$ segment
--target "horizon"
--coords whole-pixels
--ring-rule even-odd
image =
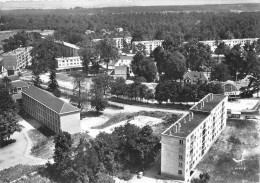
[[[255,4],[255,3],[259,4],[259,0],[247,0],[246,2],[243,0],[216,0],[212,1],[204,0],[175,0],[176,1],[168,0],[125,0],[104,0],[100,1],[96,0],[77,0],[73,1],[65,0],[0,0],[1,10],[5,10],[26,9],[68,9],[77,7],[88,8],[96,8],[119,7],[123,7],[146,6],[177,6],[200,5],[219,5],[224,4],[222,5],[235,4]]]

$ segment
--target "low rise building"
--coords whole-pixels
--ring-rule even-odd
[[[207,83],[208,81],[208,79],[203,72],[192,71],[188,71],[185,75],[184,73],[183,79],[184,83],[197,84]]]
[[[80,57],[78,56],[74,57],[66,57],[56,58],[58,66],[57,70],[69,70],[77,68],[82,68],[82,61]]]
[[[173,124],[161,134],[161,173],[162,175],[171,177],[178,180],[181,180],[186,182],[190,182],[194,172],[195,167],[202,159],[213,144],[218,138],[222,131],[225,129],[227,117],[227,110],[226,106],[227,102],[227,96],[222,95],[208,94],[195,105],[189,109],[189,113],[185,115]]]
[[[116,46],[120,51],[124,46],[124,40],[128,45],[131,44],[132,37],[116,37],[118,38],[113,38],[114,42],[115,41]],[[93,42],[98,42],[102,40],[103,39],[93,39]]]
[[[14,75],[15,71],[20,71],[26,67],[27,65],[31,65],[31,62],[32,58],[30,54],[32,47],[25,47],[21,48],[18,48],[14,50],[9,52],[2,55],[2,66],[1,71],[4,76]]]
[[[25,89],[29,88],[30,85],[28,83],[18,80],[13,81],[11,82],[10,93],[12,96],[13,100],[17,101],[21,99],[22,99],[22,94],[21,94],[23,89]]]
[[[54,96],[50,93],[44,90],[38,88],[34,86],[30,86],[30,87],[22,90],[22,99],[23,109],[29,114],[36,119],[41,123],[53,131],[57,133],[62,132],[60,131],[65,131],[71,134],[81,132],[80,121],[80,109],[79,109],[68,103],[67,103],[60,99]]]

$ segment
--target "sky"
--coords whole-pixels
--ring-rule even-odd
[[[0,9],[4,9],[29,8],[45,8],[43,9],[50,8],[72,8],[76,6],[85,7],[89,8],[92,7],[101,7],[122,6],[156,6],[161,5],[159,6],[166,5],[188,5],[211,4],[225,4],[248,3],[260,3],[260,0],[0,0]]]

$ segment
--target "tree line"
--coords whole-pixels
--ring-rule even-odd
[[[103,34],[102,29],[109,31],[113,31],[118,27],[122,27],[123,29],[131,34],[134,40],[141,40],[164,39],[165,35],[178,35],[183,40],[188,41],[193,38],[201,40],[229,39],[238,38],[260,37],[260,20],[259,22],[260,12],[244,12],[240,13],[224,12],[192,12],[186,13],[182,12],[178,13],[132,13],[116,14],[112,13],[106,14],[99,13],[101,14],[88,15],[88,9],[79,9],[77,10],[63,10],[55,11],[45,10],[35,12],[31,11],[26,11],[26,13],[20,13],[18,17],[16,11],[11,11],[2,15],[0,20],[1,28],[2,30],[25,29],[53,29],[56,31],[56,35],[66,41],[76,44],[81,39],[86,36],[85,33],[86,30],[92,30],[96,32],[87,36],[94,38],[102,38]],[[121,33],[114,33],[120,36],[125,36]]]

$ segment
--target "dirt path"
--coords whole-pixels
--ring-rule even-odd
[[[19,132],[15,132],[11,137],[11,138],[16,140],[17,141],[1,149],[0,150],[0,170],[2,170],[19,164],[34,165],[44,164],[48,161],[38,158],[36,158],[30,155],[30,153],[32,146],[32,142],[27,133],[29,130],[34,128],[34,127],[30,125],[30,124],[23,120],[22,119],[19,123],[24,127],[20,133]]]

